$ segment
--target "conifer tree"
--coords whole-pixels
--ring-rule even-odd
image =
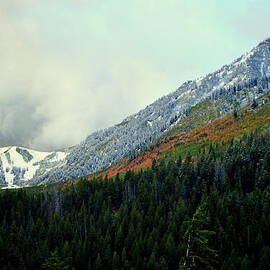
[[[180,263],[179,270],[206,269],[214,269],[213,265],[216,263],[217,252],[209,246],[209,242],[210,236],[216,233],[207,229],[207,221],[208,217],[207,216],[206,203],[202,202],[198,207],[195,212],[191,220],[186,222],[187,228],[186,233],[185,231],[184,239],[186,243],[186,252]]]
[[[69,263],[66,259],[61,258],[58,254],[58,251],[56,250],[53,252],[51,252],[50,257],[46,259],[44,263],[42,265],[42,269],[47,270],[70,270],[71,268],[70,264]]]

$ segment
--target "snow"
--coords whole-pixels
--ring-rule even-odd
[[[261,75],[264,76],[264,62],[262,62],[261,65]]]
[[[0,148],[0,159],[2,163],[2,168],[5,180],[9,188],[15,188],[19,186],[14,183],[16,176],[19,176],[20,181],[26,182],[34,178],[35,174],[39,170],[41,166],[40,162],[47,159],[51,163],[55,162],[56,163],[61,161],[66,157],[67,153],[63,152],[42,152],[29,149],[22,147],[10,146],[12,147],[6,147]],[[24,159],[22,154],[17,151],[18,149],[23,151],[27,151],[28,154],[32,156],[32,159],[28,161]],[[53,154],[53,158],[48,158]]]
[[[1,148],[0,149],[0,155],[10,149],[10,147],[3,147]]]
[[[181,85],[177,90],[149,105],[144,109],[133,115],[126,118],[119,124],[103,130],[98,131],[90,135],[82,142],[71,150],[70,153],[58,153],[49,158],[50,153],[36,153],[28,149],[30,154],[35,158],[28,163],[25,162],[20,155],[12,150],[4,149],[0,149],[0,155],[3,165],[2,169],[10,186],[17,184],[15,175],[10,172],[6,172],[6,168],[13,168],[20,165],[22,169],[26,169],[24,177],[20,176],[22,181],[26,182],[31,180],[34,177],[35,184],[48,183],[61,180],[66,180],[83,176],[104,170],[121,159],[127,157],[132,156],[145,148],[152,143],[177,123],[181,124],[189,113],[192,107],[206,99],[213,98],[222,113],[228,113],[232,108],[231,104],[236,101],[242,106],[253,96],[260,96],[257,85],[251,89],[246,94],[246,91],[237,90],[237,96],[233,90],[233,87],[241,89],[249,85],[252,80],[261,78],[266,75],[270,76],[270,43],[261,43],[252,50],[234,61],[230,65],[225,65],[217,71],[192,81],[188,81]],[[11,151],[13,167],[9,164],[4,152]]]
[[[159,99],[142,110],[124,120],[122,125],[118,125],[96,132],[88,136],[85,140],[72,150],[70,154],[66,157],[66,164],[55,170],[50,171],[39,180],[43,183],[48,183],[61,180],[66,180],[94,173],[106,169],[107,167],[125,157],[131,156],[144,149],[176,124],[183,120],[192,107],[206,99],[212,98],[214,94],[219,97],[223,94],[223,99],[227,101],[223,104],[219,104],[224,112],[231,111],[230,102],[237,98],[241,106],[247,101],[247,94],[238,90],[236,98],[230,88],[240,86],[240,88],[254,78],[260,78],[265,75],[262,70],[270,72],[270,44],[259,46],[237,59],[229,65],[225,65],[217,71],[192,81],[187,81],[175,91],[170,94]],[[256,87],[250,90],[252,95],[257,91]],[[106,141],[106,147],[103,146]],[[102,151],[98,151],[101,147]]]
[[[23,188],[20,186],[11,184],[5,187],[0,188],[2,189],[14,189]],[[25,186],[24,185],[24,187],[25,187]]]

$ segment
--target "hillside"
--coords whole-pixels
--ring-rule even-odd
[[[150,167],[154,160],[164,159],[167,160],[179,160],[179,158],[184,159],[188,156],[193,155],[206,148],[211,144],[219,142],[226,142],[234,138],[238,138],[256,129],[270,127],[270,96],[266,95],[259,99],[255,109],[251,104],[234,113],[227,114],[223,117],[213,120],[208,125],[202,125],[212,119],[213,111],[211,106],[207,107],[208,109],[204,110],[205,106],[209,104],[209,102],[204,102],[194,107],[191,114],[187,117],[191,126],[191,131],[187,132],[183,132],[183,126],[180,127],[177,125],[166,134],[157,144],[153,144],[149,150],[143,152],[132,160],[128,159],[123,160],[117,164],[109,168],[101,175],[111,177],[119,173],[125,173],[130,170],[136,171]],[[203,108],[203,112],[199,111]],[[192,127],[197,127],[193,129]]]
[[[0,185],[3,188],[14,188],[22,186],[26,186],[29,184],[29,180],[39,177],[45,173],[52,168],[60,165],[63,161],[67,155],[67,151],[47,152],[42,152],[29,149],[23,147],[11,146],[9,147],[4,147],[0,148]]]
[[[270,226],[269,212],[270,206],[270,131],[266,116],[270,114],[268,104],[255,111],[251,111],[235,122],[228,116],[222,119],[214,121],[212,129],[200,128],[193,132],[193,137],[208,132],[213,135],[211,141],[220,140],[221,135],[225,141],[236,134],[237,137],[227,143],[215,143],[200,150],[196,147],[192,155],[177,163],[170,151],[171,163],[166,159],[160,160],[147,169],[116,176],[105,180],[99,177],[90,181],[81,180],[76,183],[67,182],[61,185],[51,185],[12,190],[0,190],[0,264],[3,270],[32,269],[70,269],[87,270],[116,269],[153,270],[205,269],[218,269],[222,270],[241,269],[249,270],[254,269],[264,270],[269,268],[270,248],[269,230]],[[187,146],[193,144],[194,138],[187,136],[181,139],[192,140]],[[246,127],[248,118],[253,123]],[[235,130],[232,136],[228,132]],[[240,139],[238,135],[246,133]],[[248,132],[256,127],[256,131]]]
[[[204,99],[186,111],[185,121],[177,121],[158,138],[135,155],[122,159],[107,169],[73,181],[54,183],[19,189],[0,191],[0,264],[4,270],[27,269],[68,269],[91,270],[112,269],[157,270],[218,269],[222,270],[241,269],[249,270],[254,269],[264,270],[269,268],[270,248],[269,230],[270,226],[269,212],[270,206],[270,103],[269,80],[265,77],[260,80],[255,79],[237,89],[229,88],[226,96],[220,94]],[[2,155],[8,152],[13,161],[20,155],[21,160],[30,164],[38,155],[29,150],[14,147],[2,150]],[[99,145],[98,151],[102,153],[110,142]],[[58,163],[61,167],[65,159]]]
[[[182,135],[200,126],[205,126],[210,122],[242,108],[259,100],[270,89],[270,39],[267,39],[250,51],[231,63],[212,73],[198,79],[187,81],[172,93],[159,99],[139,112],[126,118],[120,123],[107,129],[95,132],[87,137],[84,141],[73,147],[63,155],[56,158],[58,162],[46,160],[37,160],[30,166],[21,164],[21,158],[17,159],[15,150],[14,159],[9,161],[4,157],[5,168],[0,169],[1,184],[10,186],[14,184],[19,186],[44,184],[73,179],[101,172],[125,159],[133,159],[140,153],[168,136]],[[139,165],[142,167],[147,165]]]
[[[33,184],[50,183],[55,181],[72,179],[102,171],[124,158],[134,157],[140,152],[146,149],[163,135],[169,131],[176,125],[184,132],[191,128],[188,123],[190,114],[196,105],[202,102],[209,102],[213,105],[211,110],[212,114],[208,120],[212,120],[234,110],[245,106],[265,93],[269,89],[270,63],[270,39],[262,42],[256,47],[248,53],[242,56],[229,65],[225,65],[221,69],[202,78],[186,82],[175,91],[168,95],[161,98],[136,114],[128,117],[119,124],[104,130],[96,132],[87,137],[85,141],[73,148],[71,152],[66,158],[63,166],[53,169],[41,177],[33,180]],[[198,118],[195,122],[200,122]]]

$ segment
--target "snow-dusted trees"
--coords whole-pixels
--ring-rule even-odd
[[[183,120],[189,114],[192,107],[201,102],[207,99],[215,99],[221,109],[221,113],[232,112],[236,106],[246,105],[254,99],[256,99],[269,89],[270,73],[270,52],[268,43],[256,47],[249,53],[235,60],[232,64],[223,66],[220,70],[207,75],[203,78],[186,82],[174,92],[159,99],[136,114],[128,117],[119,124],[104,130],[96,132],[87,137],[86,140],[73,149],[66,159],[65,165],[61,166],[57,169],[50,172],[38,180],[48,182],[63,180],[82,176],[100,171],[108,167],[114,163],[125,157],[132,157],[152,143],[164,133],[175,125],[179,121]]]

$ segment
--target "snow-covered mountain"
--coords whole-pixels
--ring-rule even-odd
[[[75,178],[97,172],[103,170],[124,157],[132,157],[152,143],[166,131],[173,127],[178,122],[184,121],[191,108],[205,99],[214,99],[218,102],[223,113],[233,110],[235,106],[242,106],[246,104],[251,100],[256,98],[269,89],[270,65],[270,39],[267,39],[252,50],[239,58],[232,63],[224,66],[219,70],[204,77],[186,82],[174,92],[161,98],[136,114],[128,117],[119,124],[104,130],[99,131],[92,134],[76,147],[71,152],[66,158],[66,163],[62,166],[52,170],[35,181],[34,183],[44,183]]]
[[[42,173],[36,173],[28,183],[33,184],[48,183],[76,178],[100,171],[105,169],[116,162],[125,157],[132,157],[155,141],[168,130],[185,119],[193,106],[207,99],[215,100],[222,113],[230,112],[238,106],[243,106],[269,90],[270,80],[270,38],[260,43],[260,44],[248,53],[242,56],[229,65],[226,65],[217,71],[195,80],[187,81],[174,92],[159,99],[136,114],[128,117],[117,125],[94,133],[89,136],[81,143],[72,149],[66,157],[62,156],[64,159],[60,160],[56,167],[52,166],[46,170],[42,170]],[[16,178],[19,182],[20,177]]]
[[[67,154],[66,152],[41,152],[32,150],[22,147],[11,146],[7,147],[0,148],[0,185],[9,188],[28,185],[28,181],[36,177],[37,178],[53,168],[55,168],[62,162],[63,162]]]

